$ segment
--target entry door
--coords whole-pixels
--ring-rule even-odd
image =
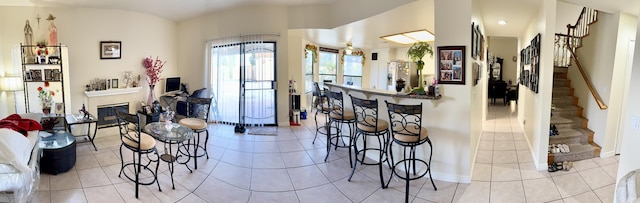
[[[276,125],[276,109],[275,68],[275,43],[251,43],[243,45],[244,65],[244,80],[241,87],[244,91],[244,108],[241,113],[244,113],[244,124],[257,126],[272,125]]]
[[[275,59],[275,42],[248,42],[223,45],[216,45],[211,48],[210,69],[211,74],[210,79],[214,97],[215,107],[212,111],[212,117],[214,121],[225,124],[244,125],[275,125],[276,118]]]

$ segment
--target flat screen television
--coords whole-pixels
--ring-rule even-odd
[[[167,77],[165,81],[165,93],[171,93],[175,92],[180,91],[180,83],[181,85],[180,77]]]

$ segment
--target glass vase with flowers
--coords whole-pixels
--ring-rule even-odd
[[[161,60],[157,57],[154,59],[150,57],[146,57],[143,61],[143,66],[145,67],[146,71],[147,78],[147,82],[149,86],[149,96],[147,100],[147,105],[152,105],[155,100],[154,88],[157,82],[159,81],[160,77],[160,73],[162,72],[163,68],[163,67],[166,62]]]
[[[49,82],[44,82],[44,87],[40,86],[37,89],[38,93],[38,97],[40,100],[41,107],[44,114],[50,114],[51,110],[51,107],[54,101],[52,96],[55,96],[55,92],[51,90],[45,89],[50,86]]]

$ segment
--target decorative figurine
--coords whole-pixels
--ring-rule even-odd
[[[56,17],[51,14],[50,13],[47,19],[50,23],[49,32],[49,45],[57,45],[58,43],[58,37],[57,28],[54,23],[54,21]]]
[[[87,120],[90,119],[90,114],[86,109],[84,103],[82,107],[79,111],[81,115],[82,114],[84,115],[83,118],[83,119]]]
[[[26,23],[24,29],[25,40],[24,44],[25,46],[29,46],[33,45],[33,31],[31,26],[30,25],[29,20],[26,20]],[[31,47],[27,47],[26,53],[27,55],[25,61],[33,61],[35,60],[35,56]]]

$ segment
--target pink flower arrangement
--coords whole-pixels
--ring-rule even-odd
[[[160,79],[159,75],[162,71],[163,67],[166,62],[167,61],[160,61],[157,56],[155,60],[150,57],[146,57],[143,61],[143,64],[146,70],[147,80],[147,81],[150,86],[155,86],[155,85],[159,80]]]

